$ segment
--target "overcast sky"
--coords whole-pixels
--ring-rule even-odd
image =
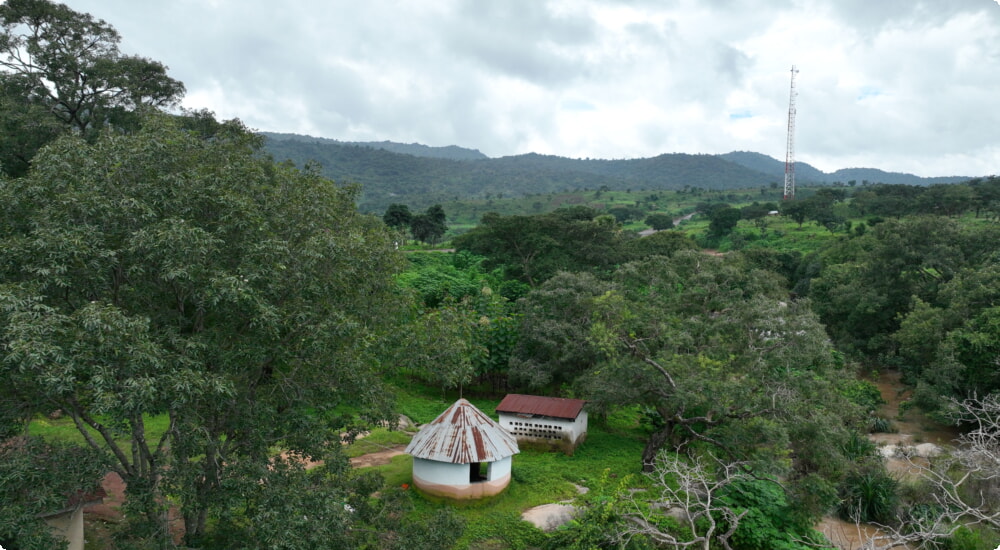
[[[534,152],[578,158],[638,158],[673,152],[717,154],[737,150],[757,151],[784,161],[791,67],[797,65],[796,159],[826,171],[863,165],[925,176],[1000,174],[1000,0],[396,0],[67,0],[69,6],[110,22],[123,35],[121,50],[162,61],[187,88],[184,107],[210,109],[222,118],[238,117],[252,128],[345,140],[414,142],[475,148],[492,157]]]

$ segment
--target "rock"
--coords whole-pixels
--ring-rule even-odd
[[[923,443],[915,445],[898,445],[890,444],[879,447],[879,451],[882,456],[886,458],[903,458],[908,457],[931,458],[939,455],[944,451],[941,447],[933,443]]]
[[[575,506],[564,504],[545,504],[525,511],[521,514],[522,519],[531,523],[543,531],[550,532],[569,522],[577,515],[578,511]]]
[[[403,431],[410,431],[416,429],[415,423],[405,415],[400,414],[396,428]]]
[[[941,447],[933,443],[922,443],[914,446],[916,456],[923,458],[932,458],[939,455],[944,451]]]

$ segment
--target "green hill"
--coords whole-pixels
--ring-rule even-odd
[[[365,211],[382,212],[390,203],[403,203],[419,209],[436,203],[458,200],[504,196],[511,197],[581,189],[640,190],[674,190],[692,187],[711,189],[732,189],[762,186],[774,181],[773,177],[712,155],[667,154],[652,158],[625,160],[585,160],[535,154],[462,160],[423,155],[431,149],[412,148],[405,154],[366,144],[354,144],[297,136],[266,134],[266,151],[278,161],[289,160],[300,166],[310,162],[317,162],[326,176],[340,183],[360,183],[364,189],[359,207]]]
[[[279,161],[290,160],[300,167],[312,161],[320,165],[324,175],[340,183],[359,183],[363,190],[359,206],[362,211],[381,212],[391,203],[402,203],[418,210],[437,203],[495,197],[517,197],[577,190],[682,190],[686,188],[721,190],[762,187],[784,181],[784,163],[760,153],[736,152],[718,155],[665,154],[650,158],[621,160],[577,159],[532,153],[491,159],[476,150],[456,146],[440,147],[389,142],[348,142],[290,134],[262,133],[266,138],[266,151]],[[968,177],[926,178],[872,169],[847,169],[828,174],[804,163],[796,163],[797,180],[805,184],[857,181],[925,185],[963,181]]]

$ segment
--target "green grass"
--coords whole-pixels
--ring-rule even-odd
[[[38,414],[28,425],[28,434],[41,437],[50,441],[82,445],[86,443],[84,436],[77,428],[72,419],[67,414],[55,419]],[[143,415],[146,439],[151,445],[155,445],[167,430],[169,426],[169,418],[167,414],[159,415]],[[115,434],[115,441],[128,455],[131,451],[130,436],[126,433],[120,432]],[[88,426],[87,430],[96,441],[103,443],[103,437],[95,430]]]
[[[393,431],[383,428],[376,428],[363,438],[355,440],[352,444],[345,446],[344,453],[347,457],[352,458],[389,449],[401,445],[406,445],[411,440],[411,435],[401,431]]]
[[[571,500],[578,496],[576,486],[594,488],[605,473],[617,478],[639,473],[641,454],[646,434],[639,424],[637,410],[621,410],[601,419],[591,418],[587,440],[570,456],[560,453],[526,449],[513,458],[511,483],[502,494],[480,500],[459,502],[428,497],[411,488],[415,508],[410,519],[415,521],[447,506],[464,518],[467,527],[456,548],[463,549],[494,548],[529,548],[545,537],[541,532],[520,518],[521,513],[534,506]],[[431,421],[459,398],[456,391],[443,392],[437,388],[406,381],[397,388],[397,409],[419,424]],[[343,448],[347,457],[355,457],[407,444],[412,436],[405,432],[376,428],[367,436]],[[53,419],[40,416],[32,421],[28,432],[52,440],[81,444],[85,441],[69,417]],[[392,458],[390,464],[374,467],[383,475],[387,487],[412,486],[412,457],[404,454]],[[148,438],[156,442],[168,428],[167,415],[145,417]],[[498,397],[467,395],[467,399],[494,419]],[[116,441],[129,453],[128,437],[121,437]],[[636,486],[641,486],[644,478],[636,474]]]
[[[424,517],[442,508],[451,508],[466,521],[466,531],[455,548],[529,548],[545,535],[519,517],[521,513],[534,506],[571,500],[578,496],[576,485],[593,489],[605,473],[618,479],[634,474],[637,487],[642,486],[640,457],[647,434],[639,426],[637,410],[622,410],[601,419],[591,419],[586,440],[570,457],[561,453],[524,449],[512,459],[512,481],[505,491],[493,497],[471,501],[455,501],[425,496],[414,490],[412,495],[415,507],[412,518]],[[442,397],[440,390],[418,385],[408,385],[406,389],[398,389],[397,401],[400,411],[419,423],[430,422],[459,397],[450,392]],[[412,456],[402,455],[393,458],[390,464],[376,467],[390,487],[412,486]],[[473,397],[471,402],[492,417],[499,399]],[[372,435],[379,441],[388,436],[376,431]],[[349,448],[349,454],[356,457],[355,450]],[[364,438],[351,446],[363,444]],[[393,443],[402,439],[391,439]]]

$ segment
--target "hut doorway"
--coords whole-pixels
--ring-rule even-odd
[[[488,478],[489,463],[484,463],[474,462],[470,463],[469,482],[474,483],[484,481]]]

